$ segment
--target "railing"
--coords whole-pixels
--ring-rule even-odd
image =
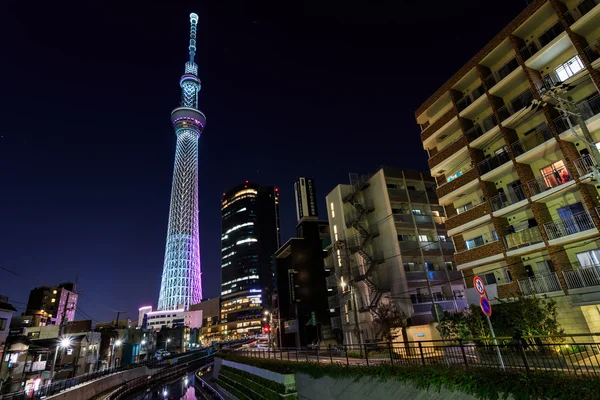
[[[503,121],[512,115],[517,111],[521,109],[530,105],[533,99],[533,95],[530,89],[526,89],[526,90],[514,98],[508,103],[498,109],[498,114],[501,122]]]
[[[510,161],[510,156],[506,148],[501,152],[497,153],[494,157],[487,158],[477,164],[480,175],[482,175],[493,170],[506,163]]]
[[[560,21],[557,21],[554,25],[547,29],[543,34],[538,37],[538,41],[541,47],[543,47],[550,43],[554,39],[561,34],[564,30],[564,28]]]
[[[504,237],[504,241],[507,251],[515,250],[544,242],[539,229],[536,225],[535,227],[525,229],[509,234]]]
[[[333,317],[331,317],[330,322],[331,320],[331,325],[332,329],[341,329],[342,327],[341,317],[337,316]]]
[[[600,3],[600,0],[584,0],[579,3],[573,8],[565,13],[565,16],[570,25],[574,23],[574,22],[578,20],[594,8],[598,4]]]
[[[526,296],[531,295],[554,292],[562,291],[559,279],[556,273],[552,273],[550,274],[531,277],[524,279],[518,280],[518,284],[522,294]]]
[[[535,41],[532,41],[520,49],[520,53],[525,61],[526,61],[534,55],[540,49]]]
[[[461,310],[467,307],[467,303],[465,299],[455,299],[457,300],[452,300],[430,301],[414,303],[412,304],[414,313],[418,315],[419,314],[430,314],[434,303],[440,305],[444,311],[449,311],[449,312]]]
[[[549,240],[556,239],[581,232],[595,228],[594,222],[588,212],[585,211],[566,218],[552,221],[544,224],[545,230],[548,236]]]
[[[587,174],[593,172],[594,168],[596,164],[593,159],[589,154],[585,155],[579,159],[575,160],[574,164],[575,164],[577,170],[580,176],[586,175]]]
[[[326,276],[326,280],[327,288],[337,288],[339,285],[339,281],[337,276],[335,275],[331,275],[327,277]]]
[[[600,51],[599,46],[595,45],[593,46],[589,46],[585,48],[583,50],[586,57],[590,63],[594,62],[596,59],[600,58]]]
[[[475,123],[473,127],[466,131],[465,134],[469,142],[471,142],[476,139],[482,136],[487,132],[497,126],[497,120],[493,114],[484,119],[478,123]]]
[[[552,133],[548,125],[544,123],[537,127],[535,131],[529,134],[523,138],[511,144],[511,146],[516,157],[523,154],[528,151],[545,142],[549,140],[553,137]]]
[[[328,302],[328,308],[331,309],[337,308],[340,306],[339,299],[337,295],[332,295],[334,296],[330,296],[327,298]]]
[[[551,172],[547,173],[526,183],[530,191],[531,196],[539,194],[564,184],[572,180],[572,176],[566,168],[567,167],[562,167]]]
[[[483,203],[476,202],[472,202],[467,204],[456,208],[457,215],[459,215],[482,204]]]
[[[324,265],[325,268],[330,269],[334,268],[334,263],[332,254],[330,254],[323,259]]]
[[[496,71],[484,79],[484,81],[489,91],[492,87],[498,83],[512,72],[519,67],[518,61],[516,56],[512,58],[505,64]]]
[[[569,289],[576,289],[585,287],[600,286],[600,266],[595,265],[589,267],[574,269],[573,270],[563,271],[563,276],[567,285]]]
[[[585,120],[594,116],[595,115],[600,113],[600,94],[597,95],[577,103],[577,108],[583,119]],[[579,124],[578,120],[573,116],[561,116],[554,119],[554,122],[559,132],[563,132]]]
[[[456,105],[458,109],[459,112],[464,110],[466,108],[485,93],[485,88],[484,90],[483,85],[481,85],[476,88],[469,94],[466,95],[459,100],[457,101]]]
[[[508,206],[519,202],[526,199],[526,195],[522,185],[518,185],[509,190],[508,193],[500,193],[495,196],[490,198],[490,203],[493,211],[497,211],[503,208]]]
[[[471,250],[478,247],[484,246],[484,245],[498,241],[497,235],[491,232],[487,232],[480,236],[475,238],[470,239],[465,241],[467,247],[465,251]]]
[[[384,364],[391,366],[411,368],[426,365],[436,365],[445,367],[466,369],[479,368],[494,368],[501,372],[502,370],[521,371],[526,374],[532,371],[558,371],[576,377],[600,375],[600,367],[597,361],[598,345],[593,339],[599,335],[591,333],[556,337],[544,336],[504,337],[498,338],[498,344],[494,345],[489,337],[472,339],[467,342],[460,339],[449,339],[433,341],[417,341],[373,342],[350,345],[277,348],[241,348],[230,351],[245,357],[286,360],[290,362],[302,361],[324,364],[338,364],[362,368]],[[502,365],[497,354],[502,356]]]

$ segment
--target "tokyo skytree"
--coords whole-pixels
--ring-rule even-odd
[[[158,305],[158,310],[171,310],[183,308],[187,309],[192,304],[200,303],[202,297],[198,210],[198,141],[206,122],[205,116],[198,108],[198,97],[201,86],[198,76],[198,66],[194,60],[196,49],[196,29],[199,15],[192,13],[190,19],[189,61],[185,62],[185,71],[180,80],[182,95],[181,107],[174,109],[171,114],[171,119],[177,138],[169,217],[167,238],[163,270]]]

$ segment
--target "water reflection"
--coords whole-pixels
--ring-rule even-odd
[[[146,393],[138,393],[127,398],[127,400],[199,400],[194,389],[194,376],[192,372],[190,374],[183,376],[176,380],[157,386],[151,387]]]

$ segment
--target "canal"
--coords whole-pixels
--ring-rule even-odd
[[[194,372],[190,372],[177,378],[157,385],[151,386],[149,388],[126,397],[126,400],[164,400],[168,399],[173,400],[200,400],[204,397],[199,396],[194,387]]]

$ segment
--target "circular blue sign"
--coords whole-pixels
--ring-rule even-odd
[[[492,309],[491,305],[489,301],[486,297],[481,297],[480,300],[480,306],[484,314],[489,317],[492,313]]]

